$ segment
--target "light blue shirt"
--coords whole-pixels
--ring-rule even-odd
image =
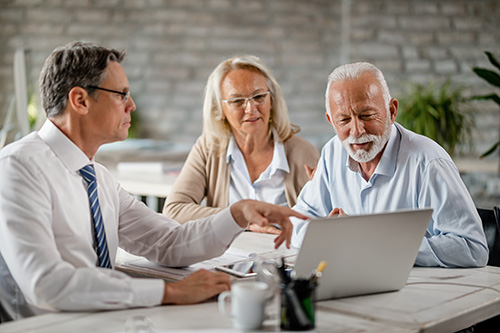
[[[434,211],[425,236],[421,244],[415,264],[421,266],[464,267],[484,266],[488,259],[488,250],[486,240],[479,215],[453,161],[443,148],[430,139],[407,130],[398,124],[394,124],[386,148],[374,173],[367,182],[359,172],[359,164],[351,159],[337,136],[328,141],[323,148],[314,178],[304,186],[293,209],[312,217],[325,217],[335,208],[341,208],[349,215],[367,214],[402,209],[431,207]],[[291,243],[298,248],[301,244],[308,222],[293,218],[294,230]]]
[[[283,144],[275,139],[274,145],[273,158],[270,164],[254,183],[252,183],[249,174],[248,169],[241,151],[232,136],[227,149],[227,161],[231,163],[231,167],[229,193],[229,205],[237,202],[243,199],[252,199],[283,206],[288,206],[285,193],[284,182],[285,173],[289,173],[290,171]]]

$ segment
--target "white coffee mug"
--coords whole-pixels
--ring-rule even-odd
[[[233,283],[230,291],[226,291],[221,293],[218,298],[219,310],[222,314],[233,318],[233,324],[235,328],[245,330],[253,330],[261,328],[265,317],[265,304],[268,297],[268,288],[267,283],[255,281],[242,281]],[[227,307],[226,303],[229,298],[231,299],[231,310],[229,313],[226,309]]]

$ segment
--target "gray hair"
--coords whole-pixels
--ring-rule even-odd
[[[228,73],[234,70],[243,69],[256,72],[264,76],[267,84],[271,93],[271,114],[272,120],[269,135],[271,135],[271,128],[275,129],[280,141],[285,141],[295,133],[299,132],[300,128],[290,123],[288,109],[280,87],[271,71],[258,57],[250,55],[244,55],[231,58],[224,61],[219,64],[210,75],[206,84],[203,109],[203,132],[211,149],[216,150],[221,153],[227,148],[231,135],[231,130],[227,122],[223,117],[223,111],[221,101],[221,83]]]
[[[332,71],[328,78],[328,82],[326,91],[325,96],[325,105],[327,113],[331,116],[330,104],[329,100],[330,90],[332,83],[344,81],[349,80],[353,80],[359,78],[362,74],[367,73],[371,73],[374,77],[381,85],[384,102],[387,112],[389,112],[389,106],[391,99],[391,97],[389,89],[383,74],[377,67],[372,64],[365,62],[358,62],[356,63],[348,64],[338,67]]]
[[[73,42],[56,48],[46,60],[43,67],[39,78],[39,82],[42,104],[47,116],[52,117],[62,115],[66,106],[68,99],[68,95],[71,89],[78,86],[88,90],[90,94],[98,94],[93,90],[86,87],[91,86],[99,86],[105,80],[106,74],[105,70],[111,60],[119,63],[124,59],[126,55],[125,51],[120,51],[113,49],[109,49],[92,43],[84,42]]]

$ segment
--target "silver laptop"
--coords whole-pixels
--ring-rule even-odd
[[[297,277],[309,277],[320,261],[326,261],[327,265],[322,276],[318,281],[319,285],[316,291],[316,300],[322,300],[398,290],[405,286],[410,272],[413,266],[420,246],[431,218],[432,209],[421,209],[417,210],[400,210],[393,212],[363,215],[315,219],[310,222],[296,260],[295,269]]]

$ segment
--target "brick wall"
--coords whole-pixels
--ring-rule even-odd
[[[138,109],[136,114],[140,121],[141,136],[191,142],[202,132],[202,93],[208,75],[221,60],[237,54],[250,53],[261,57],[275,73],[282,87],[289,106],[291,119],[302,128],[301,134],[319,147],[334,133],[324,118],[324,92],[327,75],[335,67],[347,61],[370,61],[381,68],[395,97],[403,93],[407,82],[443,81],[447,76],[468,86],[468,93],[489,92],[493,89],[472,74],[471,67],[477,65],[490,66],[482,51],[489,50],[500,57],[500,2],[496,0],[411,0],[136,0],[0,0],[0,125],[2,125],[9,102],[14,93],[12,78],[12,62],[15,49],[22,46],[29,47],[29,81],[34,87],[44,59],[56,46],[74,40],[86,40],[128,50],[129,55],[124,65]],[[491,103],[479,103],[476,107],[475,151],[483,151],[498,138],[500,112]]]

